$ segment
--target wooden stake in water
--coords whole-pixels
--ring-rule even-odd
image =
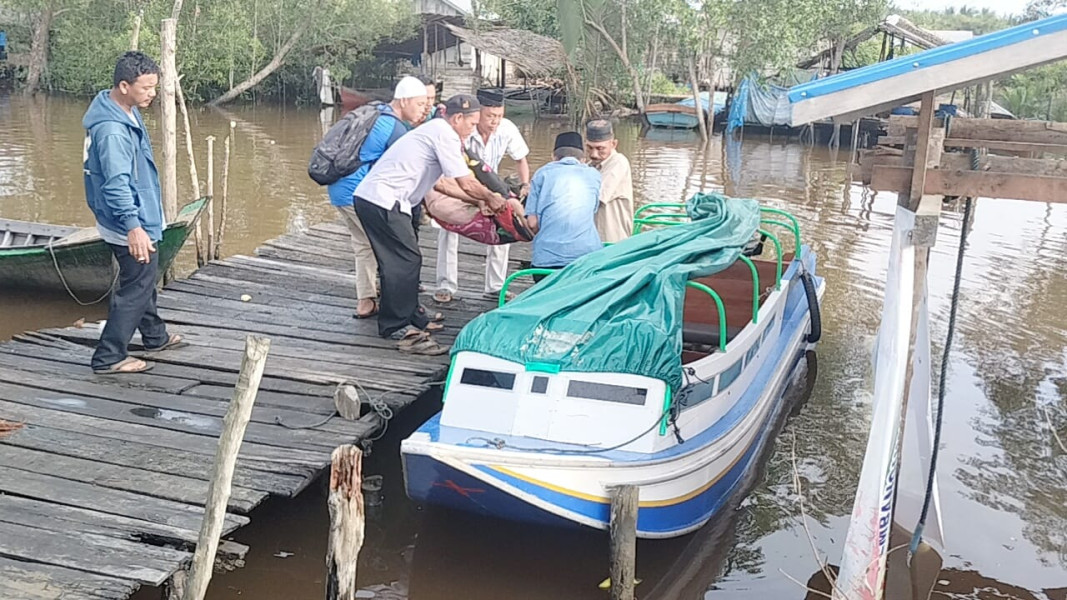
[[[215,458],[214,471],[208,490],[206,507],[198,541],[182,600],[203,600],[213,572],[214,562],[230,496],[235,464],[263,374],[270,346],[270,339],[248,335],[239,376],[231,403],[223,422],[223,428]]]
[[[162,22],[161,37],[161,54],[160,75],[163,150],[162,155],[162,197],[165,217],[169,223],[176,218],[177,210],[176,117],[175,93],[177,82],[177,73],[175,61],[176,45],[176,20],[165,18]]]
[[[206,192],[208,199],[208,203],[206,208],[207,220],[206,226],[207,236],[205,263],[216,257],[215,246],[214,201],[214,136],[209,136],[206,138],[207,146],[207,187]]]
[[[228,177],[231,149],[231,141],[233,128],[231,124],[231,135],[227,136],[224,141],[224,154],[222,180],[222,194],[221,215],[214,253],[214,259],[218,260],[221,256],[221,250],[225,233],[227,215],[228,193]]]
[[[356,580],[358,556],[365,537],[365,510],[362,492],[362,452],[356,445],[344,445],[335,449],[332,456],[328,505],[330,517],[330,527],[326,560],[328,569],[325,600],[356,600]]]
[[[200,185],[193,148],[190,122],[187,108],[180,80],[176,84],[176,94],[183,121],[186,149],[190,175],[190,181],[193,191],[192,198],[200,198]],[[194,227],[194,235],[197,252],[197,258],[198,266],[204,266],[204,250],[201,224],[198,220]]]
[[[610,522],[609,526],[611,558],[610,580],[611,586],[611,600],[634,600],[636,545],[639,487],[631,485],[624,485],[611,489]]]

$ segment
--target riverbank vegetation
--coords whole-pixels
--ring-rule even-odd
[[[312,73],[317,66],[329,67],[336,81],[368,73],[373,48],[382,42],[403,40],[416,35],[420,24],[412,3],[401,0],[187,0],[8,0],[0,11],[0,28],[6,29],[24,88],[86,95],[109,85],[114,57],[129,47],[139,28],[139,46],[156,55],[160,20],[178,15],[178,66],[185,95],[193,101],[234,100],[315,101]],[[871,64],[880,58],[880,35],[854,46],[848,40],[896,11],[889,0],[497,0],[473,0],[474,28],[490,23],[536,32],[562,41],[571,61],[572,105],[585,112],[644,106],[664,97],[677,97],[696,86],[730,89],[751,72],[770,77],[789,70],[818,52],[828,52],[824,69],[830,73]],[[1054,64],[996,82],[994,99],[1018,117],[1067,121],[1067,65]],[[1008,17],[986,10],[909,11],[901,13],[920,27],[935,30],[965,30],[980,35],[1044,16],[1067,4],[1067,0],[1033,0],[1025,14]],[[378,73],[371,88],[391,78]]]
[[[369,55],[372,48],[383,39],[408,37],[415,31],[416,22],[407,3],[388,0],[125,0],[8,0],[6,24],[12,56],[22,57],[20,69],[25,90],[41,89],[85,96],[109,86],[115,57],[131,47],[135,30],[139,30],[139,47],[154,56],[158,55],[160,20],[173,16],[178,18],[178,66],[185,95],[193,101],[210,101],[229,96],[290,101],[316,97],[316,91],[310,83],[315,66],[327,66],[338,76],[346,76],[348,66]]]

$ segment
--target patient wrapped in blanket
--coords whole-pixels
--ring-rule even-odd
[[[526,222],[523,205],[512,189],[477,156],[468,154],[466,158],[469,166],[478,180],[484,185],[506,199],[506,208],[498,214],[487,214],[483,207],[476,206],[459,199],[431,190],[425,199],[425,208],[428,214],[443,228],[478,242],[489,245],[497,245],[531,241],[534,237]]]

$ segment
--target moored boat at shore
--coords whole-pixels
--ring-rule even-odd
[[[758,208],[753,201],[722,199],[702,207],[690,200],[691,223],[650,231],[594,253],[553,274],[505,306],[470,322],[457,339],[444,392],[444,409],[401,444],[408,495],[419,501],[517,521],[607,528],[612,487],[632,484],[639,488],[638,536],[651,538],[674,537],[701,527],[725,504],[765,443],[798,360],[817,340],[820,329],[818,307],[825,283],[815,275],[815,253],[801,245],[797,221],[783,212]],[[772,241],[779,252],[773,261],[745,256],[756,233]],[[797,253],[782,255],[780,242],[764,226],[785,225],[795,234]],[[662,216],[638,219],[640,225],[679,222]]]
[[[112,252],[94,227],[59,226],[32,222],[0,219],[0,289],[18,290],[31,289],[61,292],[65,289],[70,293],[84,299],[89,296],[97,297],[108,292],[116,279],[117,269],[113,264]],[[165,228],[162,241],[157,245],[160,277],[167,269],[188,237],[207,201],[200,199],[183,207],[174,221]]]

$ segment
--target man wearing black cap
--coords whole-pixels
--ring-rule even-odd
[[[429,120],[391,145],[355,190],[355,209],[370,241],[378,263],[381,282],[381,298],[378,320],[379,335],[398,341],[398,349],[409,353],[434,355],[446,353],[447,349],[434,342],[428,332],[441,329],[440,323],[433,323],[419,304],[419,281],[422,259],[412,221],[412,208],[420,203],[436,182],[441,193],[472,198],[485,203],[490,210],[499,211],[505,207],[505,201],[479,183],[467,166],[462,153],[462,141],[472,133],[479,119],[480,104],[473,96],[460,94],[452,97],[445,104],[445,118]]]
[[[500,100],[487,99],[482,101],[480,119],[474,132],[464,142],[471,155],[478,157],[495,172],[499,172],[499,166],[505,154],[515,161],[520,179],[526,187],[530,183],[529,149],[518,128],[504,116],[505,110]],[[450,302],[458,287],[458,250],[459,234],[442,229],[438,233],[438,245],[435,301],[443,303]],[[507,275],[509,251],[510,245],[486,245],[485,285],[483,290],[487,296],[494,298],[498,296]]]
[[[630,237],[633,228],[634,206],[631,168],[628,159],[617,151],[618,140],[615,138],[611,122],[603,119],[589,121],[586,128],[585,151],[590,164],[601,173],[602,180],[599,209],[596,216],[596,226],[603,242],[615,243]]]
[[[598,208],[601,176],[595,169],[580,162],[584,157],[581,135],[576,132],[563,132],[556,137],[553,161],[540,168],[533,177],[526,205],[527,222],[536,233],[533,242],[532,266],[539,268],[561,269],[575,260],[602,247],[594,220]]]

